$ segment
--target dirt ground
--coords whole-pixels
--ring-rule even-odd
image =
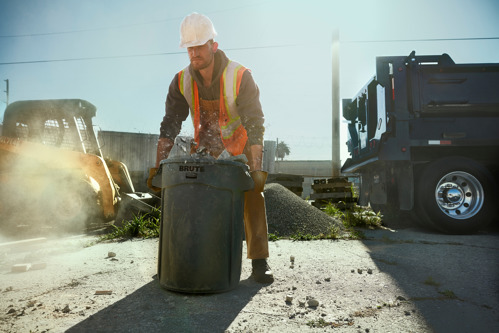
[[[275,282],[269,285],[258,284],[250,279],[251,265],[243,252],[242,271],[239,285],[231,291],[206,295],[178,293],[162,289],[157,278],[158,239],[105,243],[95,243],[96,236],[82,235],[58,239],[42,238],[19,242],[0,241],[0,331],[7,332],[330,332],[499,332],[499,232],[468,236],[447,236],[414,229],[365,231],[366,239],[361,241],[345,240],[329,240],[296,242],[288,240],[271,241],[269,262],[274,272]]]

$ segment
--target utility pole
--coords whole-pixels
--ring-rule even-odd
[[[280,169],[279,167],[278,154],[277,154],[279,150],[279,140],[280,139],[276,138],[276,156],[275,161],[276,159],[276,164],[277,168],[276,173],[279,173]]]
[[[313,192],[309,197],[314,201],[313,205],[317,207],[323,207],[328,203],[338,203],[342,201],[348,204],[353,203],[352,183],[348,182],[348,177],[341,177],[340,146],[340,88],[339,43],[339,29],[333,30],[332,47],[332,177],[329,179],[315,180],[312,186]]]
[[[339,79],[340,75],[339,66],[339,32],[337,29],[333,31],[332,46],[332,177],[339,177],[341,172],[340,151],[340,112],[339,108],[340,106]]]
[[[6,104],[8,107],[9,101],[9,80],[7,79],[3,81],[7,82],[6,83],[6,91],[5,89],[6,97]]]

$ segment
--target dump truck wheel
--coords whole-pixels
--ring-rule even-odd
[[[416,196],[416,206],[420,217],[440,231],[451,234],[467,234],[476,232],[489,224],[494,216],[494,201],[493,197],[494,181],[488,170],[473,160],[455,157],[441,159],[426,166],[419,179]]]

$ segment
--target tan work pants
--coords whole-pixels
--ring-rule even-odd
[[[245,232],[247,247],[247,258],[252,259],[264,259],[269,257],[268,244],[268,230],[264,195],[263,191],[267,176],[267,173],[262,171],[256,171],[251,174],[255,184],[254,189],[245,192],[244,217]],[[248,145],[243,152],[247,156],[248,160],[251,160],[251,153]]]

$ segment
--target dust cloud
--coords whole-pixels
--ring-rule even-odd
[[[26,144],[21,141],[0,137],[0,182],[0,241],[24,238],[24,237],[59,236],[83,231],[94,215],[97,204],[95,190],[87,180],[84,172],[72,161],[78,153],[72,152],[61,154],[58,149],[32,143]]]

